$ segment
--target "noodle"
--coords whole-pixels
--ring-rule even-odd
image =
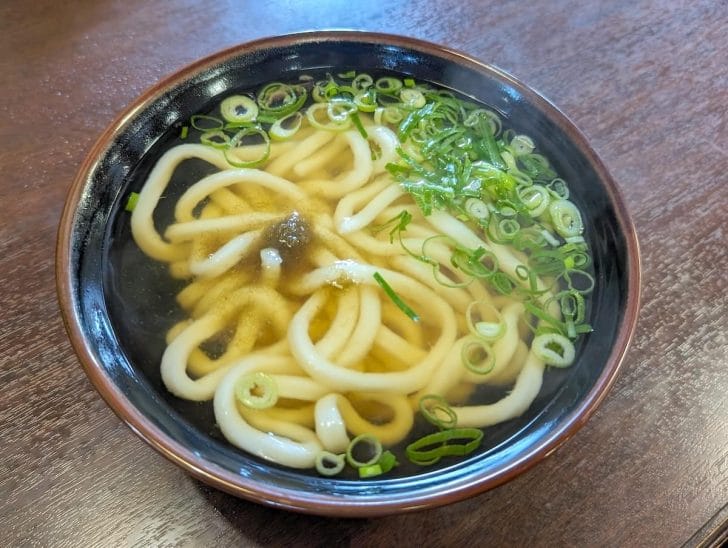
[[[530,348],[532,335],[524,302],[516,295],[495,296],[474,274],[457,266],[454,256],[464,248],[486,255],[520,287],[531,287],[538,301],[554,309],[554,285],[547,278],[522,276],[526,255],[477,232],[458,215],[443,208],[423,213],[389,167],[403,153],[397,133],[362,114],[361,128],[330,131],[305,126],[290,140],[264,148],[258,143],[241,145],[229,152],[252,167],[232,167],[226,152],[205,145],[181,144],[168,150],[149,173],[131,217],[132,236],[145,255],[169,265],[171,276],[189,281],[176,297],[187,317],[170,328],[161,364],[162,380],[169,391],[182,399],[213,402],[215,418],[227,441],[252,454],[292,468],[312,468],[320,451],[345,453],[352,437],[368,433],[388,447],[406,439],[412,430],[420,398],[434,394],[463,403],[479,384],[513,386],[509,394],[493,404],[452,407],[459,427],[486,427],[518,416],[527,410],[541,389],[545,363]],[[475,300],[496,312],[504,330],[478,359],[493,359],[489,370],[466,369],[463,354],[474,335],[466,316]],[[159,233],[153,217],[163,195],[177,192],[167,188],[177,167],[187,159],[200,159],[218,169],[183,190],[174,203],[174,220]],[[249,408],[236,394],[241,381],[261,373],[275,392],[270,408]],[[252,398],[263,388],[249,380]],[[403,148],[419,159],[409,140]],[[469,258],[476,274],[482,265]]]

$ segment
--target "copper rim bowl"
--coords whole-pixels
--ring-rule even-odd
[[[57,251],[57,284],[62,312],[71,341],[90,380],[119,417],[156,450],[200,480],[231,494],[275,507],[316,514],[344,516],[375,516],[442,505],[488,490],[527,470],[571,437],[593,413],[614,382],[636,323],[639,299],[639,253],[635,231],[615,182],[582,133],[555,106],[508,74],[450,49],[413,39],[373,33],[332,31],[307,33],[264,39],[228,49],[186,67],[144,93],[109,126],[90,152],[71,187],[60,224]],[[140,186],[140,175],[190,115],[207,110],[218,99],[234,90],[256,87],[267,81],[293,79],[302,73],[351,70],[393,71],[450,88],[479,100],[502,113],[511,128],[530,135],[571,187],[571,197],[585,213],[588,240],[594,254],[595,288],[588,313],[594,330],[580,346],[576,364],[567,370],[547,373],[541,394],[523,416],[488,429],[484,448],[466,459],[432,468],[402,467],[398,472],[380,480],[329,479],[307,472],[287,470],[235,450],[217,434],[208,405],[189,406],[168,394],[161,384],[158,371],[162,319],[151,318],[146,306],[166,297],[153,283],[146,289],[144,268],[133,246],[123,214],[123,197]],[[139,272],[125,281],[118,272]],[[141,284],[138,291],[130,290],[129,283]]]

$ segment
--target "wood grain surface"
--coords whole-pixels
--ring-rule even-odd
[[[0,546],[273,546],[308,545],[399,546],[525,545],[534,546],[681,546],[718,538],[726,523],[728,496],[728,191],[728,5],[727,1],[556,0],[513,1],[429,0],[354,3],[342,0],[193,2],[3,0],[0,9]],[[620,185],[637,226],[643,255],[643,305],[635,338],[616,386],[594,417],[572,440],[535,468],[500,488],[449,507],[370,521],[325,519],[281,512],[232,498],[190,478],[146,445],[109,410],[86,379],[67,340],[55,298],[54,253],[56,230],[65,194],[85,154],[111,119],[149,85],[201,56],[261,36],[322,27],[353,28],[399,33],[447,44],[507,70],[549,97],[586,133]]]

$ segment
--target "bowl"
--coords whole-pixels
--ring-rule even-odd
[[[203,482],[239,497],[275,507],[315,514],[343,516],[376,516],[443,505],[480,493],[512,479],[543,459],[574,434],[594,412],[614,382],[635,326],[639,299],[639,254],[635,231],[615,182],[582,133],[550,102],[505,72],[445,47],[405,37],[361,32],[334,31],[304,33],[258,40],[220,52],[186,67],[144,93],[109,126],[88,154],[71,187],[60,224],[57,251],[57,284],[61,308],[69,337],[89,379],[116,414],[153,448]],[[368,480],[326,478],[304,471],[286,469],[244,453],[225,442],[215,424],[210,404],[180,401],[166,391],[160,380],[159,363],[165,344],[160,335],[169,325],[169,316],[150,313],[158,304],[169,303],[173,296],[164,269],[151,267],[134,245],[123,212],[126,195],[140,187],[140,176],[190,116],[204,111],[231,90],[255,87],[267,81],[295,79],[300,73],[343,70],[392,71],[456,90],[500,112],[511,128],[531,135],[562,177],[571,183],[571,198],[584,212],[587,239],[594,255],[595,286],[588,314],[594,330],[580,345],[576,363],[571,368],[548,371],[538,397],[522,416],[489,428],[483,446],[467,458],[429,468],[402,465],[394,474]]]

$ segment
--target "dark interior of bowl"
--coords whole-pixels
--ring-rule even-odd
[[[554,107],[532,101],[535,96],[498,72],[445,58],[414,48],[351,40],[309,41],[293,45],[285,45],[260,51],[241,50],[176,83],[135,114],[121,128],[98,163],[91,170],[74,225],[72,254],[79,269],[73,275],[82,322],[92,351],[125,398],[170,439],[191,449],[199,458],[230,472],[260,483],[299,492],[340,494],[357,499],[405,498],[415,490],[424,493],[505,473],[569,428],[577,411],[602,374],[622,321],[628,289],[626,244],[609,194],[581,146],[574,141]],[[571,188],[571,198],[585,214],[587,238],[593,252],[596,283],[589,312],[594,332],[582,339],[576,364],[568,369],[547,371],[540,395],[523,416],[487,429],[484,443],[478,453],[463,460],[444,459],[439,465],[422,468],[405,462],[382,479],[365,481],[352,478],[328,479],[309,472],[288,470],[245,454],[225,442],[214,423],[211,404],[180,401],[163,389],[158,368],[164,347],[163,333],[182,316],[173,299],[181,285],[171,280],[165,267],[147,259],[132,241],[124,200],[130,191],[139,190],[144,177],[160,154],[178,137],[180,127],[193,114],[209,111],[221,96],[272,81],[295,81],[301,73],[339,72],[350,69],[407,74],[473,97],[503,114],[506,126],[531,136]],[[207,169],[200,163],[190,162],[174,176],[179,184],[194,180]],[[497,398],[499,393],[485,393],[484,398]]]

